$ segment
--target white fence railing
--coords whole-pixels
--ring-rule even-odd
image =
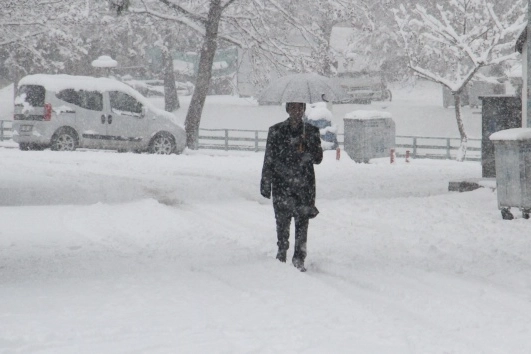
[[[261,130],[214,129],[200,129],[199,142],[199,148],[206,149],[238,150],[245,151],[261,151],[265,150],[267,131]],[[410,136],[396,136],[396,149],[395,151],[397,156],[405,156],[406,151],[410,150],[410,157],[415,158],[455,159],[457,151],[460,145],[460,138],[436,137]],[[467,156],[466,160],[477,161],[481,160],[481,139],[473,139],[468,139]],[[344,134],[338,134],[338,139],[339,145],[343,148]]]
[[[203,129],[201,128],[199,132],[199,149],[206,149],[237,150],[246,151],[261,151],[265,150],[268,131],[262,130],[251,130],[229,129]]]
[[[404,155],[408,149],[412,158],[452,159],[455,159],[461,142],[460,138],[436,137],[408,136],[396,136],[396,144],[395,144],[397,155]],[[481,139],[475,138],[468,138],[466,160],[471,161],[481,161]]]
[[[205,149],[251,151],[264,151],[268,132],[264,130],[220,129],[205,129],[201,128],[199,136],[199,149]],[[409,149],[411,158],[454,159],[460,144],[460,138],[436,137],[410,136],[396,136],[395,152],[397,156],[404,156]],[[467,160],[477,161],[481,160],[481,139],[473,139],[468,140],[467,155]],[[12,121],[0,120],[0,141],[11,139],[11,127]],[[343,149],[343,145],[344,134],[338,134],[338,140],[339,144]]]

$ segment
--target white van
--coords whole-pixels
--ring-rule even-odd
[[[21,150],[41,149],[49,147],[53,150],[71,151],[77,148],[111,149],[124,151],[149,152],[159,154],[182,153],[186,144],[186,135],[184,129],[173,121],[175,117],[171,114],[155,107],[143,96],[128,85],[113,79],[78,76],[37,74],[24,77],[19,83],[15,103],[13,130],[13,140],[18,143]]]

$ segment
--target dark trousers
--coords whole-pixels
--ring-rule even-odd
[[[275,208],[275,213],[277,233],[278,242],[277,243],[279,250],[287,250],[289,247],[289,237],[290,227],[292,216],[295,220],[295,248],[293,258],[304,261],[306,257],[306,248],[309,219],[306,217],[301,217],[297,215],[293,215],[289,211],[285,211],[281,209]]]

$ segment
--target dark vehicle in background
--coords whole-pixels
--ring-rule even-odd
[[[392,93],[387,87],[383,78],[379,73],[365,73],[367,74],[356,72],[345,72],[343,73],[339,73],[335,79],[347,93],[351,96],[351,100],[345,103],[369,104],[373,101],[392,101]]]

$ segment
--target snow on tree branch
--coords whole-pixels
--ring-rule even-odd
[[[437,5],[437,11],[429,11],[418,4],[410,13],[403,5],[393,13],[407,54],[410,69],[422,77],[441,84],[448,88],[455,96],[456,118],[462,141],[459,155],[463,157],[466,152],[466,133],[460,115],[460,99],[459,95],[476,76],[481,69],[487,66],[494,66],[516,58],[518,54],[514,52],[514,45],[520,29],[524,27],[525,11],[524,0],[514,0],[517,4],[511,7],[491,3],[487,0],[453,0]]]
[[[207,20],[205,16],[197,16],[195,12],[191,11],[180,5],[168,0],[157,0],[159,1],[167,6],[172,9],[175,10],[180,13],[184,16],[191,19],[202,23],[205,24]]]
[[[164,13],[153,10],[146,4],[142,1],[145,8],[129,8],[129,12],[136,14],[146,14],[165,20],[177,22],[185,25],[191,28],[197,32],[203,35],[205,34],[205,30],[204,25],[205,19],[201,19],[201,24],[197,24],[194,20],[184,15],[178,16],[169,15]]]
[[[228,8],[231,4],[235,2],[235,0],[228,0],[226,3],[221,5],[221,8],[224,10]]]

